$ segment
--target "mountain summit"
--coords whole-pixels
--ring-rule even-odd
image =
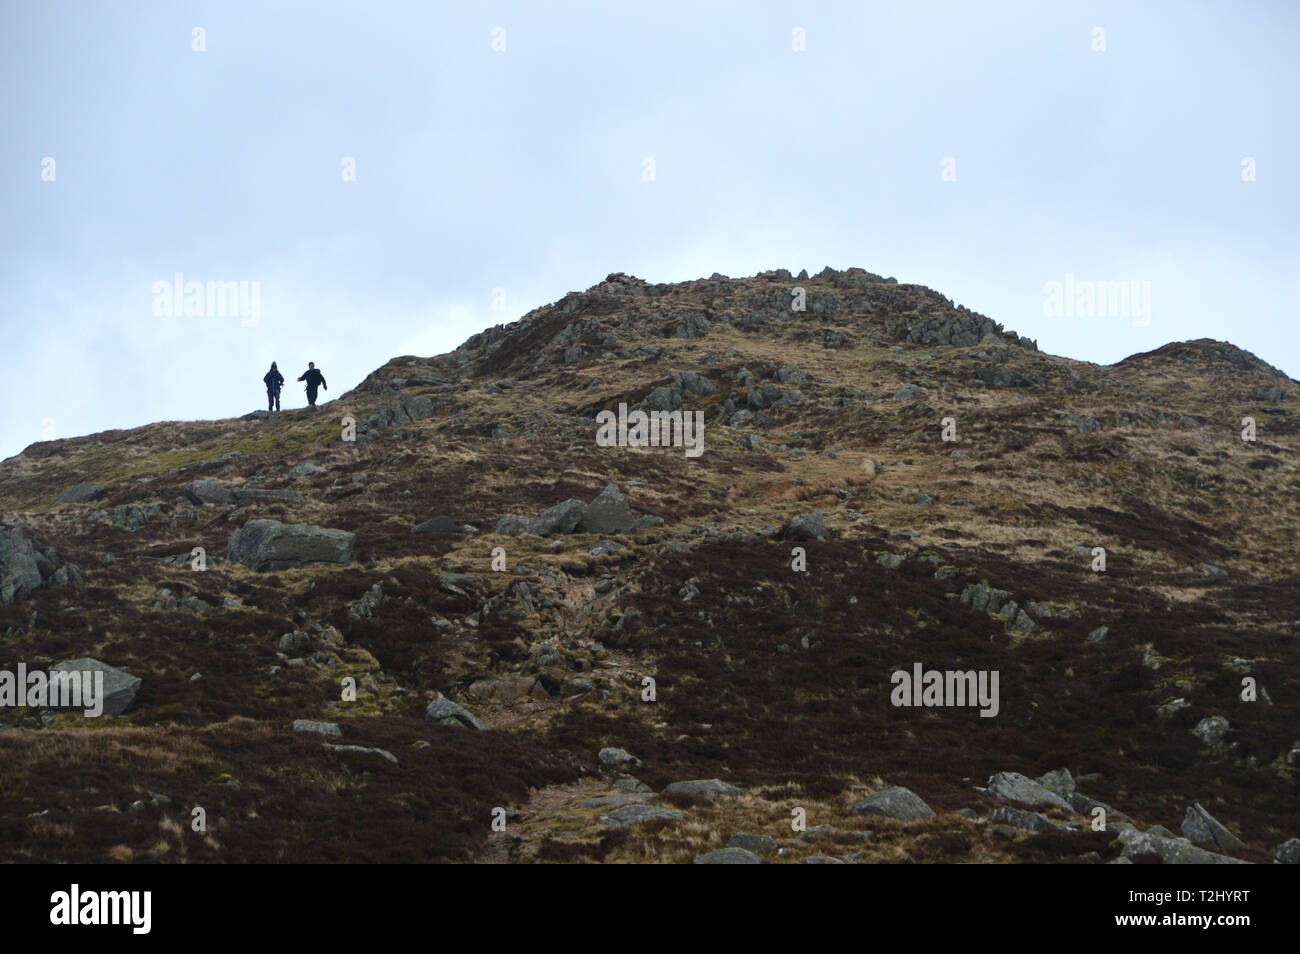
[[[12,693],[0,713],[8,760],[0,826],[12,860],[59,861],[1080,861],[1295,861],[1300,854],[1299,619],[1300,385],[1252,354],[1220,341],[1177,342],[1105,367],[1058,356],[930,289],[855,269],[653,284],[620,273],[432,358],[397,357],[318,410],[143,427],[33,445],[0,465],[0,703],[8,672],[100,673],[104,715]],[[673,442],[697,419],[701,454]],[[602,441],[599,420],[618,421],[619,441]]]

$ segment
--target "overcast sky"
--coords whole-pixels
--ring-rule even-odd
[[[1297,276],[1298,4],[801,2],[506,3],[0,2],[0,457],[35,441],[163,420],[228,417],[265,406],[261,377],[273,359],[292,381],[314,359],[337,396],[395,355],[448,352],[470,335],[622,271],[659,283],[766,270],[856,266],[929,286],[1033,339],[1046,351],[1107,364],[1175,339],[1225,338],[1300,378],[1295,288]],[[166,313],[175,274],[187,281],[258,283],[258,316]],[[1046,285],[1137,281],[1132,315],[1051,314]],[[305,404],[300,385],[289,383],[285,406]]]

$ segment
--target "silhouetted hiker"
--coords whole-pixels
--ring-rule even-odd
[[[276,363],[272,361],[269,372],[263,378],[267,388],[268,406],[268,412],[280,410],[280,394],[284,379],[283,375],[278,371]]]
[[[309,362],[309,369],[301,376],[297,380],[306,382],[306,389],[309,407],[315,407],[319,387],[328,390],[325,380],[321,372],[317,370],[313,362]]]

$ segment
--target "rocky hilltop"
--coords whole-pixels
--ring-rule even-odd
[[[7,861],[202,861],[1129,862],[1297,862],[1300,832],[1300,598],[1300,385],[1253,355],[1220,341],[1177,342],[1105,367],[1057,356],[935,292],[862,269],[652,284],[619,273],[435,358],[397,357],[320,410],[151,426],[38,444],[0,465],[0,671],[92,668],[107,675],[104,716],[41,706],[0,706],[0,828]],[[598,414],[703,420],[702,448],[598,444]],[[928,696],[929,673],[970,673],[972,697]]]

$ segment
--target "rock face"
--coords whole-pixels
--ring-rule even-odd
[[[425,716],[426,721],[449,726],[471,728],[485,730],[489,727],[478,719],[462,706],[440,695],[427,705]]]
[[[34,549],[20,529],[16,527],[0,528],[0,604],[10,604],[31,594],[41,586],[42,580]]]
[[[114,715],[120,714],[132,704],[142,683],[142,679],[93,658],[80,658],[58,664],[50,668],[54,671],[75,672],[103,672],[103,685],[102,708],[103,714]]]
[[[352,532],[307,525],[287,524],[267,519],[253,519],[229,537],[227,558],[258,571],[269,571],[289,569],[314,564],[347,564],[351,559],[355,536]]]
[[[54,499],[53,503],[86,503],[103,499],[107,494],[107,489],[97,483],[89,482],[83,482],[66,489],[58,494]]]
[[[1187,808],[1181,827],[1182,834],[1195,844],[1214,849],[1223,849],[1243,846],[1242,842],[1197,802]]]
[[[921,798],[906,788],[894,786],[875,793],[853,804],[851,811],[851,815],[876,815],[906,821],[933,816],[934,812]]]

